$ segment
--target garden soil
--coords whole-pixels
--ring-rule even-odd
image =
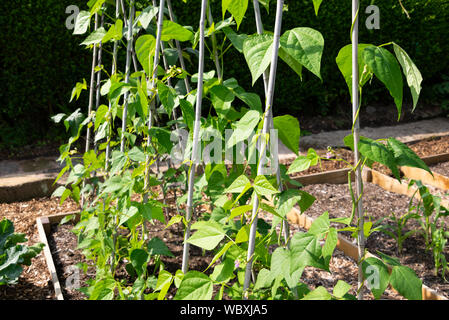
[[[375,254],[379,251],[388,255],[398,257],[403,265],[408,266],[414,270],[418,276],[422,279],[424,284],[449,298],[449,283],[445,282],[441,276],[435,276],[434,271],[433,257],[431,251],[426,251],[424,240],[419,234],[415,234],[406,240],[403,245],[403,253],[398,255],[397,248],[395,240],[381,232],[374,232],[368,239],[366,246],[371,253]],[[304,187],[304,190],[310,193],[316,197],[316,202],[305,212],[308,216],[316,218],[324,212],[328,210],[330,218],[346,217],[350,217],[352,210],[352,204],[347,184],[318,184]],[[386,191],[375,184],[365,183],[363,203],[364,211],[368,219],[375,222],[381,219],[385,219],[382,223],[393,224],[388,218],[393,211],[396,215],[406,214],[408,211],[410,199],[409,197]],[[415,221],[410,219],[405,230],[419,229],[419,224]],[[446,257],[449,258],[449,248],[446,248]],[[350,234],[346,233],[344,235],[351,239]],[[341,225],[335,224],[335,227],[341,227]]]
[[[39,242],[35,220],[38,217],[77,210],[77,205],[68,199],[63,205],[59,205],[59,199],[42,198],[29,201],[15,202],[10,204],[0,203],[0,219],[5,217],[13,221],[17,232],[26,233],[29,245]],[[33,260],[31,267],[25,267],[17,286],[0,286],[0,299],[55,299],[51,279],[42,253]],[[404,245],[404,254],[400,258],[403,263],[408,264],[423,278],[425,284],[449,297],[449,285],[445,284],[440,277],[433,276],[433,261],[431,255],[423,249],[422,244],[417,236],[408,239]],[[305,188],[317,197],[317,201],[307,213],[312,216],[316,216],[328,210],[333,217],[350,213],[351,202],[349,198],[346,185],[313,185]],[[366,189],[367,193],[364,203],[369,205],[368,214],[373,215],[373,219],[389,215],[392,211],[403,212],[408,206],[408,197],[387,192],[371,184],[367,184]],[[439,137],[433,136],[422,141],[407,143],[420,157],[449,152],[449,136]],[[368,242],[368,247],[374,254],[376,250],[382,250],[387,254],[395,255],[395,248],[393,240],[380,233],[374,233]],[[80,258],[74,251],[74,243],[64,245],[65,241],[69,241],[69,236],[75,236],[65,230],[64,236],[59,236],[57,232],[63,232],[65,227],[58,227],[53,230],[56,237],[62,239],[61,250],[70,249],[62,252],[66,252],[66,266],[71,265]],[[303,175],[337,169],[346,168],[344,162],[326,161],[297,175]],[[170,241],[180,240],[181,230],[154,230],[155,234]],[[336,157],[352,162],[352,152],[343,148],[335,148]],[[442,163],[431,167],[434,171],[449,176],[449,163]],[[346,261],[335,262],[337,266],[345,266],[356,273],[355,263],[346,257]],[[202,270],[210,257],[203,257],[200,251],[198,265]],[[168,259],[166,265],[168,269],[175,270],[179,263]],[[169,248],[175,253],[179,253],[180,246]],[[78,293],[72,293],[75,300],[83,297]],[[324,156],[328,149],[318,149],[319,153]],[[317,274],[317,279],[326,279],[326,276]],[[318,280],[325,285],[327,280]],[[351,279],[356,279],[350,271]],[[62,274],[66,272],[62,266]],[[311,273],[321,273],[315,270]]]
[[[73,225],[68,224],[64,225],[53,225],[51,235],[49,240],[60,282],[65,299],[76,300],[86,299],[86,296],[77,290],[67,287],[66,280],[73,276],[74,270],[72,266],[80,262],[87,262],[82,255],[80,250],[73,250],[77,245],[77,240],[75,235],[70,231]],[[301,280],[308,285],[310,289],[314,289],[319,286],[324,286],[330,293],[339,279],[351,284],[350,293],[355,295],[357,286],[357,265],[355,261],[337,249],[334,254],[330,263],[330,272],[311,267],[305,269]],[[165,269],[173,274],[181,267],[183,232],[179,224],[166,229],[161,223],[157,223],[149,228],[150,237],[158,237],[165,242],[175,257],[162,257],[161,259],[165,265]],[[213,256],[212,252],[207,252],[203,253],[201,249],[191,245],[191,257],[189,265],[190,270],[204,271],[212,260]],[[93,269],[89,268],[86,274],[81,273],[80,282],[81,286],[85,286],[88,280],[94,277]],[[398,300],[403,298],[388,288],[382,299]],[[305,232],[305,230],[295,225],[291,225],[291,232]],[[121,267],[117,278],[125,277],[126,280],[130,280]],[[172,300],[176,291],[172,288],[167,295],[167,299]],[[365,292],[364,299],[372,301],[373,297],[369,292]],[[149,272],[153,271],[155,265],[149,264]],[[224,299],[230,299],[225,294]],[[211,268],[207,271],[210,273],[213,268]],[[268,216],[267,221],[272,220]]]

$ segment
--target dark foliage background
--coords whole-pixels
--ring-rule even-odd
[[[64,26],[68,15],[65,11],[68,5],[78,5],[82,11],[86,6],[86,0],[13,0],[0,2],[0,23],[3,31],[0,40],[0,149],[13,148],[27,144],[51,141],[64,136],[63,127],[52,124],[49,117],[61,112],[69,113],[79,107],[85,112],[87,108],[87,94],[85,90],[78,101],[69,104],[70,95],[75,83],[85,78],[89,84],[92,52],[79,45],[85,36],[75,36]],[[411,19],[404,13],[397,0],[361,0],[360,42],[378,44],[393,41],[402,46],[409,54],[422,72],[424,80],[420,108],[436,103],[444,110],[449,109],[449,0],[401,0]],[[351,2],[340,0],[324,0],[317,18],[311,0],[285,0],[289,11],[284,13],[283,30],[304,26],[315,28],[323,34],[325,41],[325,49],[322,62],[323,82],[305,70],[303,81],[281,61],[279,68],[275,100],[278,114],[288,113],[299,117],[319,115],[330,116],[343,112],[349,103],[347,88],[335,62],[335,58],[342,47],[350,42]],[[230,50],[225,57],[226,64],[224,70],[225,78],[234,77],[248,90],[263,94],[263,88],[260,80],[251,89],[251,79],[243,56],[235,50]],[[194,13],[199,12],[199,0],[189,0],[187,5],[180,0],[172,0],[179,22],[197,28],[198,18]],[[364,91],[364,104],[393,104],[393,100],[385,89],[376,80]],[[367,15],[363,10],[370,4],[379,5],[381,14],[380,30],[367,30],[364,25]],[[252,4],[250,0],[247,16],[238,31],[249,34],[255,33]],[[275,1],[272,0],[269,14],[261,6],[266,30],[273,30],[274,24]],[[214,16],[217,21],[221,15],[221,0],[212,0]],[[405,104],[411,104],[411,96],[405,87]],[[109,57],[105,54],[105,67],[110,70]],[[196,73],[194,62],[188,66],[190,72]],[[150,2],[140,0],[141,8]]]

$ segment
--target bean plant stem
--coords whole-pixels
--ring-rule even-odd
[[[101,95],[100,94],[101,74],[101,68],[97,71],[96,92],[96,99],[95,110],[98,110],[98,108],[100,104],[100,99]],[[102,61],[102,56],[103,46],[101,41],[100,40],[98,51],[98,58],[97,67],[99,68],[101,67]],[[103,13],[101,17],[101,20],[100,27],[104,27],[104,20],[105,14]],[[94,144],[95,152],[97,152],[97,146],[96,139],[94,139]],[[105,9],[105,7],[102,8]]]
[[[220,62],[218,54],[217,41],[215,33],[214,32],[211,36],[212,40],[213,53],[214,57],[214,61],[217,72],[217,76],[219,80],[220,84],[223,80],[222,75],[222,69],[220,65]],[[207,17],[210,28],[214,23],[210,3],[208,0],[208,12]]]
[[[165,71],[169,69],[169,66],[166,57],[164,53],[164,45],[165,44],[161,43],[161,47],[162,57]],[[172,113],[173,119],[176,120],[177,120],[176,108],[173,108]],[[167,81],[167,85],[170,87],[172,87],[171,78],[168,78]],[[175,129],[178,130],[178,125],[176,121],[175,124]]]
[[[174,200],[176,207],[177,214],[180,215],[180,212],[177,197],[177,186],[176,182],[173,186],[173,190]],[[171,169],[172,167],[171,159],[169,157],[167,160],[168,168]]]
[[[261,35],[264,33],[264,29],[261,17],[260,7],[259,4],[259,0],[253,0],[253,4],[254,8],[255,18],[257,33]],[[268,86],[268,77],[269,79],[268,69],[266,69],[263,74],[264,91],[266,95],[267,94]]]
[[[195,109],[195,118],[193,138],[193,146],[188,183],[188,196],[186,208],[186,220],[187,224],[184,237],[184,243],[182,265],[182,272],[185,274],[188,270],[190,245],[186,242],[190,236],[190,226],[193,213],[194,180],[195,176],[196,166],[199,161],[198,153],[199,149],[199,137],[201,113],[203,88],[204,60],[204,48],[205,28],[205,24],[207,5],[207,0],[202,0],[201,10],[200,27],[199,54],[198,79],[197,98]]]
[[[123,0],[120,0],[120,4],[121,6],[122,12],[124,19],[124,25],[126,28],[128,24],[127,19],[125,7],[124,2]]]
[[[263,124],[262,135],[261,133],[262,145],[261,149],[262,155],[258,164],[257,175],[263,174],[263,166],[265,162],[265,151],[267,142],[266,139],[270,124],[269,119],[273,102],[278,55],[279,49],[279,45],[282,23],[282,18],[283,0],[278,0],[277,4],[275,25],[273,45],[273,51],[271,59],[270,72],[269,80],[267,90],[265,111]],[[257,227],[259,200],[257,196],[253,199],[252,221],[250,231],[248,248],[247,261],[243,290],[244,294],[244,299],[248,298],[248,292],[247,291],[249,287],[254,256],[255,242]]]
[[[358,148],[360,125],[358,116],[359,104],[359,77],[358,54],[358,20],[359,0],[352,0],[352,19],[353,23],[352,34],[352,101],[353,123],[354,155],[354,163],[356,164],[355,173],[356,187],[355,198],[357,199],[356,203],[358,231],[357,235],[358,249],[358,289],[357,296],[358,300],[363,300],[363,272],[361,264],[364,256],[365,245],[364,232],[363,233],[364,218],[362,196],[362,180],[361,167],[359,163],[360,156]]]
[[[264,29],[261,17],[259,2],[258,0],[254,0],[253,2],[255,18],[257,33],[261,35],[264,33]],[[279,192],[283,192],[283,187],[280,173],[279,160],[276,163],[276,176],[278,187]],[[284,239],[287,244],[290,234],[289,229],[289,225],[287,220],[283,220],[283,225]],[[266,98],[268,94],[268,87],[269,71],[270,70],[266,69],[263,74],[263,80],[265,92]],[[273,114],[271,107],[270,109],[269,120],[270,124],[270,128],[274,129]]]
[[[113,57],[112,64],[111,77],[116,73],[117,67],[117,59],[118,45],[118,41],[116,40],[114,41],[113,50]],[[110,149],[110,143],[109,138],[108,136],[108,141],[105,153],[105,168],[107,172],[109,167]],[[116,21],[119,19],[120,15],[120,4],[119,0],[116,0],[116,10],[115,15]],[[110,115],[112,105],[110,101],[109,100],[108,111]]]
[[[152,75],[151,76],[151,85],[150,89],[155,91],[155,86],[157,75],[157,69],[159,62],[159,55],[161,48],[161,43],[163,20],[164,17],[163,13],[165,4],[165,0],[160,0],[159,12],[158,16],[157,25],[156,46],[154,55]],[[147,153],[146,159],[144,188],[145,192],[143,201],[147,202],[148,198],[148,194],[150,173],[150,157]],[[153,123],[153,114],[154,100],[156,99],[151,99],[151,104],[149,112],[148,121],[148,130],[150,133]],[[151,136],[149,136],[147,142],[147,147],[149,148],[151,144]]]
[[[90,88],[89,95],[88,116],[90,116],[92,111],[94,100],[93,102],[94,97],[95,81],[95,69],[97,62],[97,46],[98,45],[94,44],[93,51],[93,55],[91,73]],[[91,128],[88,126],[87,130],[86,139],[85,152],[88,152],[90,149],[91,132]],[[95,21],[94,30],[97,30],[98,26],[98,15],[96,12],[95,17]]]
[[[95,82],[95,68],[97,61],[97,47],[94,43],[92,60],[91,75],[89,93],[88,116],[89,118],[92,112],[94,92]],[[86,135],[85,152],[88,152],[90,149],[91,131],[91,127],[89,126],[88,125]],[[98,15],[97,13],[95,14],[94,31],[97,30],[98,26]],[[85,206],[84,205],[85,199],[84,192],[81,197],[81,207]],[[83,181],[82,186],[84,190],[85,185],[85,181]]]
[[[160,47],[161,45],[162,58],[165,71],[166,70],[168,70],[170,66],[168,64],[166,57],[164,53],[164,45],[162,41],[161,42]],[[176,109],[177,108],[173,108],[172,113],[173,119],[176,120],[177,120]],[[170,87],[172,87],[171,78],[168,78],[167,81],[167,85]],[[156,0],[153,0],[153,6],[156,7]],[[175,123],[175,129],[178,130],[178,125],[179,124]]]

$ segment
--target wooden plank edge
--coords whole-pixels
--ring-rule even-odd
[[[345,168],[341,169],[333,170],[301,176],[291,177],[291,179],[301,183],[302,185],[319,184],[325,183],[340,184],[347,183],[348,177],[348,173],[352,169]],[[449,161],[449,153],[442,153],[444,154],[439,154],[425,157],[421,158],[427,165],[431,165],[436,164],[443,162]],[[371,169],[365,168],[370,171]],[[352,181],[354,178],[352,175]]]
[[[291,223],[296,224],[308,230],[313,223],[314,219],[306,215],[301,213],[298,209],[294,208],[288,213],[287,218]],[[337,248],[342,251],[348,256],[357,261],[358,257],[358,250],[357,246],[340,234],[338,234]],[[423,300],[449,300],[449,299],[441,295],[436,291],[430,288],[423,284],[422,287],[422,294]],[[366,252],[366,257],[373,257],[378,259],[380,258],[370,252]]]
[[[79,210],[70,212],[40,217],[35,220],[37,225],[40,241],[45,245],[43,249],[46,262],[48,270],[51,276],[56,298],[58,300],[64,300],[64,298],[54,262],[53,258],[47,238],[50,233],[52,223],[53,224],[61,222],[63,218],[69,215],[75,215],[75,221],[79,221]]]
[[[47,218],[49,220],[49,224],[59,224],[65,217],[70,215],[74,215],[75,222],[78,222],[80,217],[80,211],[71,211],[71,212],[56,214],[44,217]]]
[[[58,278],[56,269],[53,260],[51,252],[47,238],[47,233],[45,232],[45,228],[49,229],[48,225],[50,224],[48,217],[40,217],[36,219],[36,220],[40,241],[45,245],[43,249],[44,254],[48,270],[51,276],[55,294],[57,300],[64,300],[60,283]]]
[[[449,161],[449,153],[441,153],[443,154],[438,154],[430,156],[423,157],[421,158],[428,166],[431,165]]]
[[[449,177],[443,175],[436,172],[432,171],[433,176],[427,171],[419,168],[407,167],[400,167],[401,170],[406,178],[417,180],[421,180],[425,184],[430,185],[445,191],[449,190]]]
[[[294,177],[290,178],[304,185],[319,184],[325,183],[340,184],[348,183],[348,174],[351,170],[346,168],[344,169],[332,170],[324,172]],[[294,187],[296,186],[291,186]]]
[[[383,189],[387,191],[411,197],[415,194],[415,198],[422,199],[417,191],[416,193],[417,187],[412,185],[409,189],[408,184],[401,183],[396,179],[375,170],[367,169],[370,173],[364,176],[364,181],[372,183],[377,185]],[[440,204],[445,207],[449,207],[449,201],[442,199]]]

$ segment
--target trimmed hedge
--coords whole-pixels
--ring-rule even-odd
[[[66,7],[73,4],[79,6],[81,10],[86,8],[86,0],[15,0],[0,2],[0,23],[4,29],[0,38],[2,70],[0,77],[0,148],[24,145],[63,134],[61,128],[50,123],[50,116],[60,112],[70,112],[78,107],[87,110],[87,94],[83,93],[79,101],[68,104],[74,84],[84,78],[89,83],[91,61],[91,52],[79,45],[83,36],[72,36],[72,31],[66,29],[65,22],[68,16],[65,12]],[[350,42],[350,1],[334,0],[324,0],[317,18],[310,0],[286,0],[289,9],[284,15],[283,30],[301,26],[308,26],[318,30],[324,35],[325,43],[322,65],[323,82],[306,71],[303,82],[283,63],[279,64],[276,96],[277,112],[294,114],[298,116],[320,114],[334,115],[338,106],[349,104],[349,95],[344,81],[338,70],[335,59],[341,47]],[[443,82],[444,72],[449,76],[449,0],[401,0],[409,12],[411,20],[404,14],[397,0],[361,0],[360,42],[378,44],[394,41],[401,45],[410,55],[423,74],[423,94],[420,103],[434,102],[432,86]],[[251,90],[251,80],[243,56],[233,49],[226,53],[225,78],[234,77],[248,90],[263,94],[263,86],[259,80]],[[181,1],[173,1],[179,21],[197,28],[198,18],[191,12],[199,12],[199,1],[189,0],[187,6]],[[364,92],[364,103],[394,103],[386,90],[375,81]],[[363,9],[370,4],[379,5],[381,14],[381,30],[368,31],[364,26],[366,16]],[[247,16],[238,31],[251,34],[255,32],[252,4],[250,3]],[[262,8],[265,30],[273,30],[274,22],[275,1],[271,1],[270,15]],[[221,16],[221,0],[211,0],[216,20]],[[196,65],[189,65],[189,71],[196,73]],[[411,98],[407,91],[405,97],[409,102]],[[212,70],[213,64],[206,67]],[[142,4],[151,2],[146,0]]]
[[[90,72],[89,51],[79,46],[80,39],[71,35],[72,32],[65,27],[65,22],[68,16],[65,12],[67,6],[74,4],[83,7],[86,2],[81,0],[14,0],[0,2],[0,25],[2,25],[2,35],[0,39],[0,58],[2,62],[2,71],[0,77],[0,102],[2,107],[0,114],[0,147],[9,147],[27,144],[46,139],[53,139],[55,134],[60,134],[61,130],[50,123],[50,116],[58,113],[72,110],[83,103],[82,99],[76,104],[68,105],[72,87],[83,78],[89,79]]]
[[[323,82],[305,70],[303,83],[287,65],[281,62],[278,67],[278,78],[275,96],[277,112],[301,115],[334,114],[338,106],[350,105],[350,97],[345,83],[335,62],[335,58],[342,47],[350,43],[351,11],[351,1],[333,0],[325,0],[322,4],[317,18],[311,0],[285,0],[289,10],[283,14],[283,31],[300,26],[307,26],[320,30],[325,40],[325,46],[322,62],[322,72]],[[360,42],[378,45],[392,41],[396,42],[408,52],[422,73],[424,79],[422,95],[420,99],[420,105],[430,102],[441,103],[434,98],[432,86],[443,81],[444,72],[449,76],[449,4],[448,0],[401,0],[410,15],[410,20],[403,12],[398,0],[360,0]],[[241,54],[234,51],[226,55],[225,78],[232,76],[238,79],[240,84],[250,90],[251,78],[247,69],[240,67],[246,64]],[[371,86],[366,85],[363,98],[364,104],[371,103],[393,104],[393,100],[383,86],[376,79]],[[372,4],[380,7],[380,30],[368,30],[365,26],[365,21],[368,16],[365,12],[365,8]],[[190,0],[187,8],[183,10],[182,2],[177,4],[177,12],[180,21],[194,26],[198,23],[190,13],[199,9],[198,5]],[[271,1],[270,14],[261,6],[263,23],[267,31],[273,31],[276,1]],[[256,32],[254,23],[253,8],[250,3],[247,15],[240,27],[240,32],[251,34]],[[221,0],[212,0],[215,18],[221,16]],[[253,89],[263,95],[263,86],[260,79]],[[411,104],[411,95],[405,89],[404,102]]]

